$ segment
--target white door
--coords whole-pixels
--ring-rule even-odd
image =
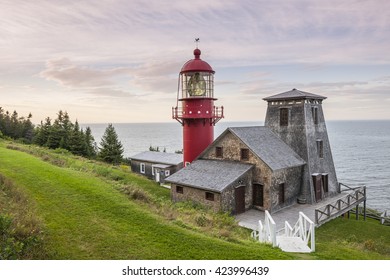
[[[156,169],[155,172],[155,180],[156,182],[160,182],[160,173],[159,169]]]

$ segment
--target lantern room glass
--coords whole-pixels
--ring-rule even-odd
[[[205,72],[188,72],[181,74],[181,80],[182,98],[214,98],[213,91],[213,77],[214,77],[213,73]]]

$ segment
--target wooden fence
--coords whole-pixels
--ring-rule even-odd
[[[380,213],[378,211],[368,208],[366,210],[366,217],[380,221],[381,224],[390,226],[390,216],[387,215],[387,211]],[[362,207],[359,207],[357,213],[355,209],[351,209],[351,213],[354,213],[358,215],[362,215],[363,211]]]
[[[363,207],[363,215],[366,220],[366,187],[364,186],[354,188],[350,188],[350,187],[343,184],[339,184],[346,187],[347,187],[348,194],[341,198],[331,203],[319,208],[315,209],[315,222],[317,226],[319,226],[325,223],[330,220],[350,211],[356,207],[357,214],[359,210],[359,204],[363,202],[364,206]],[[358,219],[359,215],[356,215],[356,219]]]

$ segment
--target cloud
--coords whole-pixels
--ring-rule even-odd
[[[275,64],[289,62],[319,62],[338,63],[348,61],[361,61],[373,63],[388,63],[390,58],[386,55],[390,42],[390,36],[386,36],[390,27],[390,21],[387,12],[390,8],[390,2],[386,0],[368,1],[340,1],[336,0],[324,1],[255,1],[251,0],[221,1],[211,1],[201,0],[189,3],[184,1],[70,1],[21,1],[15,0],[3,2],[0,14],[1,45],[0,50],[5,57],[5,61],[28,61],[47,60],[47,54],[61,55],[84,61],[107,61],[118,63],[140,63],[163,56],[171,61],[186,57],[186,50],[194,46],[193,41],[196,36],[201,38],[200,48],[208,49],[217,65],[251,65],[265,63]]]
[[[46,69],[38,74],[42,77],[48,80],[56,81],[57,82],[64,86],[71,87],[98,87],[105,86],[113,84],[112,80],[115,76],[119,76],[129,74],[130,70],[125,68],[116,68],[105,70],[100,70],[77,66],[72,63],[68,58],[60,58],[58,59],[54,59],[47,61],[46,65]]]
[[[160,106],[159,101],[176,95],[178,74],[183,64],[193,57],[194,37],[199,37],[202,56],[217,72],[215,82],[216,90],[233,98],[240,96],[263,97],[285,91],[294,87],[320,94],[338,95],[337,99],[346,96],[353,99],[383,97],[390,86],[386,80],[374,81],[375,76],[385,75],[389,70],[390,28],[390,1],[384,0],[338,0],[320,1],[298,0],[291,1],[279,0],[272,1],[266,0],[200,0],[191,2],[179,0],[119,0],[115,1],[43,0],[28,1],[20,0],[2,0],[0,12],[0,69],[2,92],[21,93],[24,84],[34,86],[13,98],[22,100],[27,91],[32,100],[39,100],[49,92],[56,96],[73,94],[75,103],[82,98],[121,101],[125,104],[130,100],[144,102],[151,106]],[[351,67],[344,72],[319,71],[323,68],[336,67],[347,64]],[[259,73],[251,77],[242,75],[249,70]],[[299,66],[289,72],[289,65]]]
[[[272,95],[280,93],[296,88],[305,91],[326,96],[331,97],[330,102],[338,102],[342,99],[351,101],[351,105],[354,102],[376,101],[381,100],[385,101],[389,94],[390,90],[390,79],[387,77],[382,77],[378,78],[374,78],[369,80],[355,81],[323,82],[286,82],[268,79],[267,80],[250,81],[241,85],[240,95],[246,96],[250,98],[257,97],[263,98]]]
[[[177,84],[178,74],[182,64],[175,62],[162,61],[156,62],[149,62],[131,67],[121,67],[105,69],[97,69],[90,67],[78,66],[68,58],[63,57],[46,61],[46,69],[39,73],[39,77],[43,78],[49,81],[54,81],[63,86],[72,89],[81,91],[92,95],[101,96],[123,97],[130,96],[144,97],[158,93],[162,93],[173,94],[177,89]]]

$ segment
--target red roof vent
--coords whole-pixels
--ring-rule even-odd
[[[201,51],[197,48],[193,51],[195,58],[188,61],[184,64],[181,70],[181,73],[192,72],[204,72],[215,73],[215,72],[209,64],[201,59],[200,58]]]

